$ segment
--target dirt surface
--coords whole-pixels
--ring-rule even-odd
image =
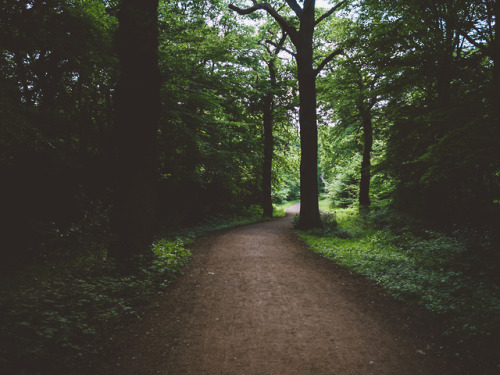
[[[102,374],[112,375],[181,374],[246,374],[250,375],[333,374],[341,375],[388,374],[461,374],[452,362],[437,354],[436,331],[420,312],[383,294],[380,290],[362,278],[355,276],[310,251],[295,235],[289,215],[285,218],[241,227],[212,234],[193,245],[193,258],[185,273],[170,286],[160,302],[160,307],[151,311],[139,322],[117,333],[111,339],[116,345],[116,353],[102,369]]]

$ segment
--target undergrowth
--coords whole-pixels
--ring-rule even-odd
[[[399,299],[425,306],[429,310],[442,316],[447,325],[443,330],[445,335],[456,337],[461,343],[469,343],[480,338],[492,340],[500,334],[500,288],[498,284],[498,263],[493,264],[485,253],[497,252],[493,245],[489,249],[483,240],[482,253],[477,249],[478,241],[469,241],[466,236],[460,234],[460,229],[450,235],[427,229],[405,220],[393,212],[387,211],[360,216],[354,209],[337,209],[335,214],[329,212],[327,216],[334,224],[324,225],[323,229],[300,233],[312,250],[345,267],[374,281],[381,286],[391,295]],[[471,242],[476,245],[471,248]]]
[[[112,260],[93,256],[84,260],[80,259],[66,268],[49,277],[45,276],[10,290],[2,290],[0,297],[2,326],[0,330],[1,343],[0,350],[0,368],[4,368],[5,374],[35,374],[56,373],[75,360],[89,354],[106,330],[119,321],[136,320],[141,318],[141,308],[151,302],[151,298],[159,292],[180,272],[190,257],[190,253],[181,240],[174,241],[160,240],[153,245],[154,259],[150,266],[139,268],[137,274],[129,276],[117,276]]]
[[[0,291],[0,319],[2,323],[0,330],[0,374],[24,375],[70,373],[68,369],[86,361],[102,349],[110,329],[118,324],[125,324],[141,319],[147,309],[177,275],[181,274],[191,255],[188,245],[199,235],[215,230],[261,220],[260,211],[253,209],[240,215],[211,217],[203,224],[180,231],[165,233],[157,238],[150,248],[154,255],[151,264],[139,268],[134,275],[124,276],[118,273],[112,260],[107,258],[105,250],[94,251],[80,257],[30,267],[20,271],[16,278],[3,278]]]

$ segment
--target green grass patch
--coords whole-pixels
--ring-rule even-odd
[[[327,199],[322,199],[318,201],[320,211],[326,211],[324,212],[331,211],[331,201],[330,201]]]
[[[283,217],[287,214],[286,213],[285,211],[293,205],[299,202],[299,200],[296,200],[292,201],[288,201],[281,204],[277,204],[273,205],[274,210],[273,212],[273,216],[276,217]]]
[[[458,335],[465,338],[471,338],[479,336],[492,336],[499,333],[500,319],[500,287],[486,270],[490,266],[483,261],[483,271],[472,272],[471,264],[480,264],[479,254],[471,250],[463,239],[420,228],[414,233],[407,227],[397,226],[399,230],[394,230],[387,221],[385,226],[376,225],[377,214],[360,217],[354,209],[336,209],[335,213],[338,229],[331,232],[299,232],[301,237],[305,239],[312,250],[341,265],[376,282],[396,298],[423,305],[429,310],[444,316],[449,324],[446,328],[446,333]]]

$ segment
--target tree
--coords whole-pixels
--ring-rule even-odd
[[[370,26],[344,20],[343,21],[329,26],[338,34],[337,39],[342,39],[345,52],[326,72],[319,83],[322,106],[331,110],[337,126],[348,131],[353,128],[361,135],[353,140],[361,145],[361,164],[359,170],[359,187],[357,196],[360,210],[365,210],[371,206],[370,189],[372,174],[372,153],[374,142],[374,114],[377,104],[388,96],[386,87],[387,83],[383,72],[378,65],[382,57],[373,42],[375,38],[370,31]]]
[[[257,56],[257,43],[248,35],[254,33],[253,27],[237,25],[232,11],[215,1],[201,1],[189,3],[178,1],[161,4],[160,9],[160,28],[161,32],[160,63],[162,78],[162,115],[160,125],[160,197],[159,208],[162,224],[167,227],[202,221],[209,216],[232,214],[252,205],[261,203],[262,158],[262,137],[261,98],[255,95],[257,83],[262,83],[262,75],[257,67],[257,61],[263,67]]]
[[[158,168],[157,143],[158,124],[160,113],[160,78],[158,64],[158,0],[122,0],[118,14],[119,26],[116,37],[117,51],[120,61],[120,77],[116,91],[114,137],[115,155],[113,175],[114,179],[114,203],[111,224],[114,237],[108,254],[117,259],[121,265],[127,268],[131,266],[131,260],[137,255],[149,253],[152,239],[157,198]]]
[[[282,49],[286,39],[286,34],[284,33],[273,51],[267,44],[262,44],[267,52],[267,57],[262,57],[266,64],[269,76],[269,86],[262,101],[263,111],[264,143],[264,156],[263,167],[262,190],[263,198],[262,202],[263,210],[263,216],[269,218],[273,217],[272,191],[272,167],[274,147],[273,128],[275,105],[275,99],[277,84],[276,62],[278,54]]]
[[[346,1],[341,2],[316,19],[315,10],[315,0],[305,0],[302,7],[294,0],[287,0],[286,2],[297,18],[299,22],[298,28],[268,3],[259,3],[253,0],[253,6],[243,9],[230,3],[229,8],[242,15],[247,15],[259,10],[264,10],[277,22],[290,39],[296,50],[294,56],[297,63],[297,76],[299,88],[299,116],[301,147],[300,183],[301,187],[301,202],[300,217],[298,225],[301,229],[308,229],[321,226],[318,202],[318,144],[316,102],[316,77],[326,64],[342,51],[339,49],[335,50],[320,63],[318,67],[314,68],[314,48],[313,39],[315,28],[318,24],[339,9]]]
[[[426,1],[418,3],[406,0],[390,1],[377,1],[365,0],[360,20],[373,26],[370,46],[384,50],[387,57],[379,70],[390,83],[387,87],[387,100],[384,111],[391,126],[387,130],[387,145],[384,166],[396,180],[395,203],[400,209],[445,222],[471,219],[473,215],[480,217],[494,209],[500,193],[498,175],[500,160],[497,144],[500,136],[498,121],[498,97],[495,81],[495,45],[494,30],[496,26],[494,2],[465,0],[436,2]]]
[[[25,0],[16,1],[0,0],[0,128],[0,207],[0,221],[4,222],[6,248],[18,260],[30,261],[42,255],[81,251],[90,247],[83,244],[90,236],[83,235],[82,226],[95,202],[105,200],[107,186],[106,150],[111,114],[111,93],[116,81],[116,59],[112,46],[112,36],[117,22],[106,10],[102,0],[79,2],[65,0],[35,1]]]

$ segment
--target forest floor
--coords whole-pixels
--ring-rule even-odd
[[[462,374],[460,363],[441,350],[439,323],[423,310],[395,300],[364,278],[357,276],[310,251],[294,234],[290,214],[299,207],[293,206],[285,218],[230,229],[208,235],[193,245],[193,257],[184,274],[173,283],[159,301],[159,307],[151,309],[139,322],[120,327],[110,338],[110,347],[97,372],[102,375],[197,374],[247,374],[251,375],[360,374],[402,375],[409,374]]]

